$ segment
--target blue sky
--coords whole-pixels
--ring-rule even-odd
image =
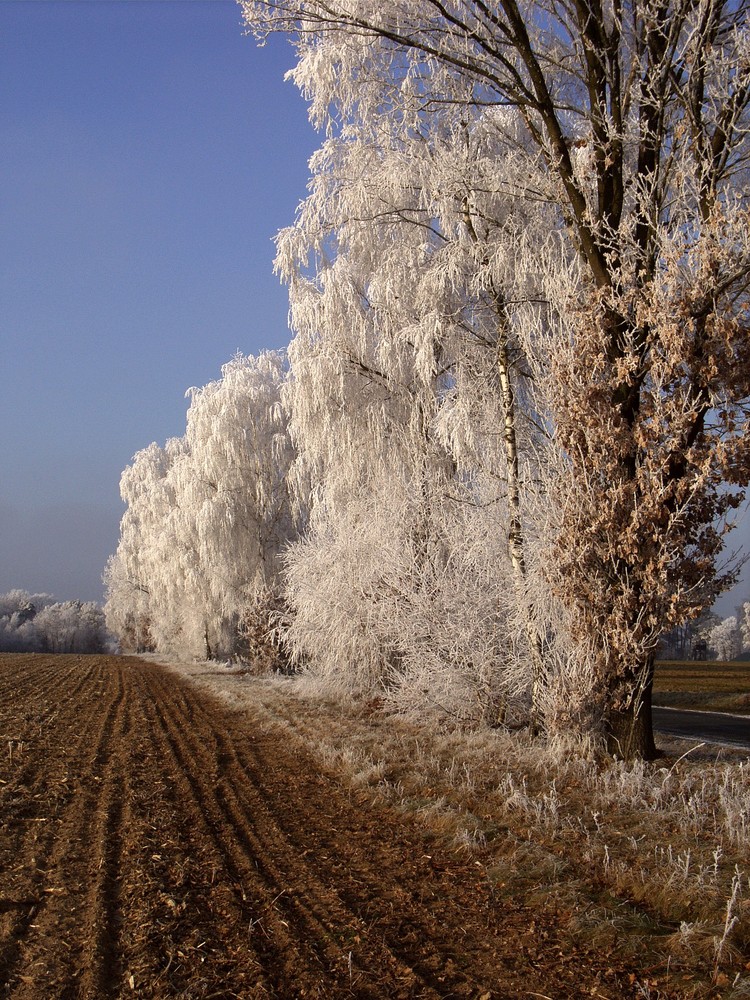
[[[67,599],[102,600],[101,574],[108,555],[116,549],[122,507],[118,488],[120,473],[139,448],[184,433],[187,388],[212,381],[235,352],[283,347],[288,341],[286,292],[272,272],[274,233],[291,222],[306,190],[308,158],[320,141],[308,123],[305,104],[293,85],[282,80],[295,58],[289,43],[276,37],[261,49],[244,33],[234,0],[0,0],[0,535],[0,593],[17,586]],[[735,600],[750,596],[750,570],[741,586],[718,605],[722,614],[730,613]],[[736,542],[750,535],[747,522]]]
[[[307,160],[320,140],[307,121],[306,106],[294,86],[282,79],[295,60],[290,44],[276,37],[262,49],[243,33],[239,8],[230,0],[11,2],[0,2],[0,570],[0,593],[14,587],[51,592],[59,598],[102,599],[101,571],[116,546],[122,509],[118,486],[121,471],[139,448],[184,432],[187,388],[218,378],[221,365],[239,349],[247,354],[288,343],[286,292],[272,272],[274,233],[292,221],[308,180]]]

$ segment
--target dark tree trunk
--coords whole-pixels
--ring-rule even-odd
[[[654,741],[652,722],[652,705],[653,661],[648,666],[648,679],[640,695],[626,709],[610,709],[607,731],[607,748],[612,755],[627,760],[639,758],[646,760],[653,760],[659,755]]]

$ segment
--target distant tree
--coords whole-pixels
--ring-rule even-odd
[[[97,653],[103,652],[110,648],[112,637],[106,629],[103,610],[93,602],[70,601],[58,603],[48,594],[30,594],[19,589],[0,596],[0,650],[12,652]]]
[[[745,601],[738,609],[738,618],[742,642],[742,653],[746,652],[750,650],[750,601]]]
[[[312,120],[347,134],[376,127],[412,145],[464,112],[471,121],[480,109],[513,107],[522,120],[524,139],[519,145],[515,121],[500,130],[507,148],[529,150],[527,181],[516,197],[556,210],[557,223],[539,259],[548,272],[531,359],[546,421],[565,457],[548,498],[558,513],[548,550],[549,582],[570,613],[571,637],[590,658],[590,672],[602,700],[604,725],[612,751],[625,756],[654,754],[650,709],[654,651],[664,630],[701,612],[734,577],[718,565],[724,534],[750,475],[750,339],[747,334],[750,239],[747,175],[750,64],[746,0],[649,0],[635,5],[611,0],[562,5],[545,0],[502,0],[492,7],[470,0],[449,3],[357,0],[241,0],[248,27],[260,35],[279,30],[293,33],[300,60],[292,75],[311,101]]]
[[[41,610],[34,618],[34,626],[44,651],[59,653],[99,653],[107,650],[110,637],[106,628],[103,609],[93,602],[68,601],[50,605]]]
[[[104,578],[106,587],[105,612],[108,626],[117,637],[124,652],[135,652],[158,648],[171,648],[172,641],[179,637],[178,611],[169,600],[169,573],[177,574],[178,549],[169,529],[169,518],[175,500],[167,482],[167,475],[176,453],[181,447],[179,442],[170,441],[164,449],[154,443],[138,452],[121,476],[120,491],[127,508],[121,520],[117,551],[108,563]]]
[[[38,610],[54,602],[54,596],[47,594],[33,594],[21,589],[14,589],[0,596],[0,617],[9,618],[15,615],[19,616],[19,625],[22,618],[31,619]]]
[[[728,661],[733,660],[740,654],[742,647],[742,636],[736,616],[729,616],[713,627],[708,635],[708,643],[717,660]]]
[[[706,609],[693,619],[677,626],[664,636],[662,641],[665,652],[661,655],[667,658],[688,659],[694,658],[697,644],[704,643],[704,659],[710,631],[722,620],[712,610]]]

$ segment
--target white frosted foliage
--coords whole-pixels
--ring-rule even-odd
[[[722,563],[723,540],[750,478],[750,225],[750,3],[746,0],[644,0],[644,4],[558,4],[546,0],[436,3],[393,0],[240,0],[248,27],[260,37],[281,30],[294,40],[299,62],[290,74],[309,100],[311,119],[326,129],[327,141],[312,163],[312,188],[294,227],[280,237],[278,266],[290,285],[294,331],[292,432],[301,454],[296,477],[334,526],[350,493],[391,476],[428,496],[431,524],[451,482],[478,482],[504,523],[520,619],[525,618],[535,704],[542,705],[549,631],[561,626],[573,643],[572,677],[586,677],[613,753],[653,755],[649,705],[655,651],[662,632],[697,616],[734,580],[737,567]],[[547,592],[562,606],[548,610]]]
[[[286,377],[285,359],[280,353],[265,352],[256,358],[238,355],[222,368],[222,378],[190,393],[185,437],[168,442],[164,450],[153,444],[137,454],[123,474],[121,488],[128,507],[122,521],[120,546],[108,569],[108,621],[131,645],[200,656],[230,656],[242,652],[248,627],[270,629],[267,619],[279,597],[279,550],[294,531],[284,477],[292,456],[279,390]]]

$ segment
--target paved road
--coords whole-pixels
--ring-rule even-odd
[[[653,724],[656,731],[671,735],[720,744],[750,749],[750,716],[731,715],[717,712],[705,712],[653,707]]]

